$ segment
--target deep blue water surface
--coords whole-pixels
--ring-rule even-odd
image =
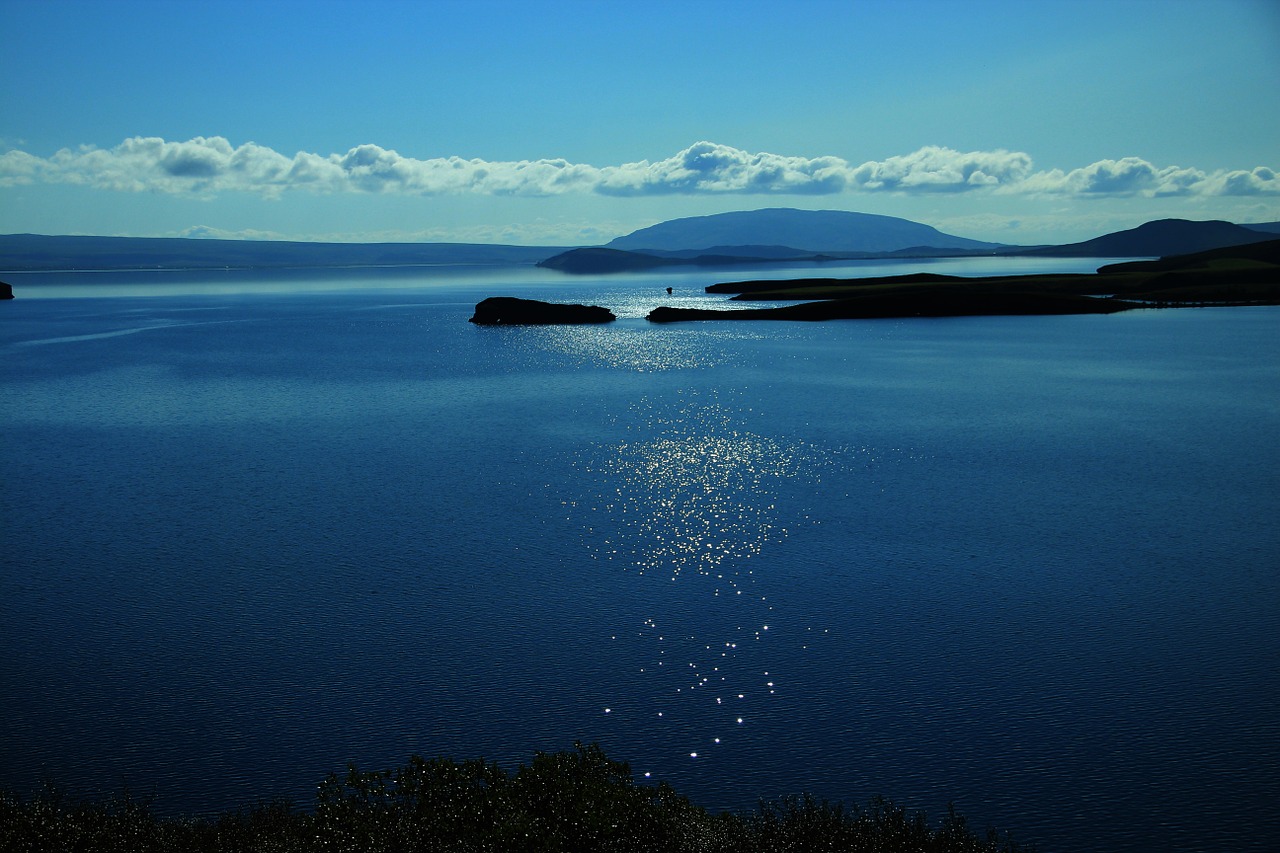
[[[587,741],[711,808],[752,809],[759,798],[802,792],[863,803],[877,792],[937,817],[950,800],[978,826],[992,823],[1047,851],[1268,850],[1280,837],[1280,450],[1280,308],[1145,311],[1098,317],[988,318],[650,326],[641,317],[656,304],[699,304],[712,272],[574,279],[532,269],[277,274],[9,276],[19,299],[0,305],[4,431],[0,454],[0,709],[0,785],[28,791],[47,778],[76,794],[154,793],[160,811],[219,811],[282,795],[304,805],[327,772],[400,766],[413,753],[518,762]],[[480,329],[466,322],[479,298],[500,293],[607,305],[622,316],[608,327]],[[1081,262],[1019,261],[1057,270]]]

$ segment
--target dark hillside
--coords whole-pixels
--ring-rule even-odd
[[[1077,243],[1014,251],[1009,254],[1064,257],[1163,257],[1178,254],[1188,254],[1225,247],[1249,244],[1273,239],[1270,234],[1222,221],[1195,221],[1176,219],[1150,221],[1136,228],[1105,235]]]
[[[1240,246],[1229,246],[1188,255],[1177,254],[1150,261],[1136,261],[1107,265],[1099,268],[1098,273],[1158,271],[1174,269],[1193,269],[1206,268],[1226,260],[1254,262],[1260,264],[1280,265],[1280,239],[1267,239],[1262,242],[1252,243]]]

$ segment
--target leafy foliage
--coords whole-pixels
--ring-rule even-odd
[[[635,785],[628,764],[610,761],[599,747],[576,745],[576,750],[539,754],[512,775],[485,761],[411,758],[407,765],[394,771],[362,772],[352,766],[344,777],[332,773],[320,786],[314,811],[303,813],[280,801],[223,815],[215,820],[158,818],[148,803],[125,794],[106,804],[69,803],[51,788],[27,801],[0,791],[0,850],[27,853],[50,851],[212,851],[219,853],[378,853],[382,851],[459,851],[463,853],[607,853],[627,851],[674,853],[836,853],[1015,853],[1022,848],[992,832],[980,840],[952,808],[937,830],[930,829],[924,815],[907,811],[882,798],[863,809],[800,796],[763,804],[755,815],[709,814],[665,785]]]

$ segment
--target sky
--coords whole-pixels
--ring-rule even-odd
[[[590,0],[203,0],[0,0],[0,233],[184,236],[299,240],[472,242],[559,246],[598,244],[665,219],[770,207],[847,210],[903,217],[964,237],[1016,244],[1071,242],[1165,218],[1280,221],[1280,0]]]

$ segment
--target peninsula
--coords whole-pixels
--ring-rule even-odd
[[[734,294],[731,301],[784,301],[800,303],[770,308],[698,309],[659,307],[648,314],[649,321],[786,319],[805,320],[938,316],[1112,313],[1135,308],[1240,305],[1280,305],[1280,239],[1152,260],[1106,265],[1093,274],[1048,274],[968,278],[924,273],[874,278],[848,279],[819,278],[784,281],[748,281],[718,284],[705,288],[708,293]]]

